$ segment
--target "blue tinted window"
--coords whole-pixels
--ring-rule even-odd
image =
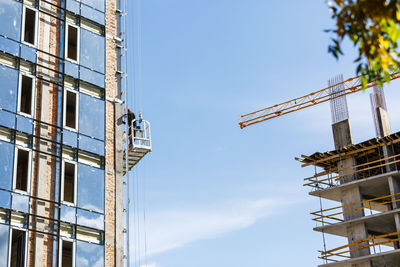
[[[84,134],[88,136],[97,138],[104,141],[105,130],[104,129],[104,122],[105,110],[104,101],[100,99],[81,93],[79,100],[79,132]]]
[[[97,9],[103,12],[104,12],[105,6],[104,8],[105,3],[104,5],[104,0],[81,0],[81,2],[87,5]]]
[[[3,126],[14,129],[15,127],[15,119],[16,115],[13,113],[2,110],[0,110],[0,125]]]
[[[11,111],[16,112],[17,102],[18,75],[18,71],[12,68],[7,67],[0,64],[0,108],[2,108]]]
[[[60,219],[63,221],[68,222],[74,224],[76,223],[76,208],[67,206],[65,205],[61,205],[61,215]]]
[[[96,139],[82,135],[80,135],[79,140],[79,149],[83,150],[96,154],[103,156],[104,156],[105,146],[104,141],[100,141]]]
[[[33,120],[29,118],[22,116],[17,116],[17,130],[23,132],[30,134],[32,134],[33,130]]]
[[[77,147],[77,142],[78,138],[77,137],[77,133],[64,129],[63,132],[63,143],[69,146],[73,147]]]
[[[78,78],[79,73],[79,69],[78,65],[67,60],[65,60],[65,74],[71,76],[75,78]]]
[[[81,15],[87,18],[100,24],[104,25],[104,19],[105,17],[104,13],[103,13],[85,5],[81,5]]]
[[[4,189],[11,190],[12,184],[13,171],[14,151],[14,145],[6,142],[0,141],[0,187]]]
[[[77,241],[76,244],[76,266],[83,267],[100,267],[104,266],[104,246],[95,244],[91,244],[86,242],[81,241]]]
[[[66,9],[76,14],[79,14],[80,8],[80,3],[78,1],[74,0],[67,0],[66,7]]]
[[[23,44],[21,44],[21,53],[20,57],[24,59],[32,62],[36,62],[36,49],[25,45]]]
[[[0,34],[7,36],[9,38],[19,41],[20,39],[21,20],[22,14],[21,9],[22,11],[22,3],[12,0],[1,0],[0,3]]]
[[[102,230],[104,230],[104,215],[93,212],[78,209],[77,214],[77,224],[79,225],[97,229]]]
[[[84,81],[86,81],[90,83],[104,88],[105,86],[105,75],[97,72],[93,71],[81,66],[80,69],[80,79]]]
[[[78,192],[77,196],[78,200],[78,206],[82,208],[99,212],[104,213],[104,200],[105,196],[104,192],[104,170],[103,170],[86,165],[82,164],[78,164]]]
[[[16,42],[10,39],[5,39],[7,38],[0,37],[0,50],[6,52],[15,56],[18,56],[19,50],[19,46],[18,42]],[[0,5],[1,7],[1,2]]]
[[[88,68],[95,70],[99,72],[104,73],[105,49],[105,39],[104,37],[81,28],[81,37],[80,42],[81,46],[80,51],[80,64]]]
[[[11,205],[11,193],[6,191],[0,190],[0,207],[8,209],[10,209]]]
[[[25,195],[21,195],[16,193],[13,193],[12,205],[12,209],[18,211],[26,213],[30,212],[29,211],[29,197]]]
[[[0,266],[7,266],[8,259],[8,255],[9,237],[9,226],[7,225],[0,224]]]

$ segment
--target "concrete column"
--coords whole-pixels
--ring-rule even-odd
[[[382,137],[389,135],[392,133],[388,112],[384,109],[380,107],[377,107],[376,110],[377,117],[378,121],[378,123]]]
[[[349,145],[353,144],[353,141],[351,127],[349,119],[347,119],[336,123],[332,125],[333,134],[335,146],[335,149],[339,149]]]
[[[336,123],[332,125],[333,134],[335,146],[335,149],[340,149],[353,143],[352,133],[350,123],[348,119]],[[359,223],[355,224],[352,224],[347,227],[347,235],[349,244],[368,237],[368,232],[364,223]],[[355,165],[355,160],[352,158],[347,158],[338,163],[339,174],[344,175],[340,180],[341,185],[355,180],[355,176],[351,174],[352,170],[340,171]],[[342,191],[342,204],[345,205],[362,201],[360,189],[357,185],[348,189]],[[363,210],[357,210],[359,211],[345,213],[344,216],[345,221],[365,216]],[[370,255],[370,251],[368,247],[363,249],[357,250],[350,253],[351,258],[354,258],[362,256]],[[357,205],[343,208],[343,211],[350,210],[362,206],[360,205]],[[364,242],[349,248],[354,249],[367,244],[367,242]],[[362,267],[370,267],[370,263],[365,263]],[[349,176],[345,174],[349,172]]]
[[[388,182],[391,196],[393,194],[400,193],[400,183],[399,179],[391,176],[391,177],[388,178]],[[394,214],[394,219],[396,227],[396,231],[399,232],[400,232],[400,215],[398,214]],[[396,202],[393,202],[391,206],[392,209],[396,209],[400,208],[400,201]],[[398,196],[392,196],[391,199],[393,201],[400,199],[400,195],[396,195]],[[395,248],[398,249],[400,248],[400,242],[395,242]]]

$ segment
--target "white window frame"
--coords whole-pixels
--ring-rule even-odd
[[[78,132],[79,124],[79,93],[78,91],[67,88],[64,88],[63,107],[63,127],[68,130],[75,132]],[[75,117],[76,123],[75,128],[72,128],[66,125],[66,120],[67,102],[67,92],[71,92],[75,94],[76,96],[76,112]]]
[[[34,116],[35,107],[36,101],[35,102],[36,94],[36,78],[33,76],[29,74],[24,72],[20,72],[19,75],[18,94],[18,99],[17,108],[18,114],[20,114],[26,117],[33,118]],[[20,111],[21,107],[21,100],[22,82],[22,76],[26,76],[27,77],[32,78],[32,89],[31,108],[31,114],[23,113],[25,112]]]
[[[32,167],[32,150],[29,148],[24,147],[17,145],[15,146],[14,155],[14,162],[13,181],[13,191],[16,192],[23,194],[30,194],[31,187]],[[27,151],[29,152],[28,167],[28,175],[27,180],[28,178],[27,185],[27,191],[19,190],[21,189],[16,189],[16,180],[18,161],[18,150],[22,150]]]
[[[22,27],[21,38],[21,42],[26,45],[29,46],[37,48],[37,39],[39,27],[39,21],[38,10],[34,8],[23,5]],[[29,43],[24,40],[25,38],[25,19],[26,9],[29,9],[35,12],[35,27],[34,40],[34,44]]]
[[[15,227],[10,227],[9,236],[8,255],[8,266],[11,266],[11,258],[12,240],[12,233],[14,229],[17,230],[25,232],[25,244],[24,263],[24,267],[27,267],[28,253],[28,242],[29,242],[28,238],[29,238],[27,229],[23,228]]]
[[[65,45],[64,43],[65,49],[65,59],[74,63],[79,64],[80,52],[80,27],[77,25],[71,24],[73,23],[66,22],[65,33]],[[77,29],[77,59],[75,60],[68,57],[68,31],[69,33],[68,29],[69,27],[73,27]]]
[[[76,257],[76,240],[71,239],[66,237],[62,237],[60,238],[59,255],[59,262],[58,266],[62,266],[62,254],[63,242],[66,241],[72,243],[72,267],[75,267]]]
[[[77,162],[65,159],[63,159],[62,162],[62,167],[61,172],[62,170],[61,189],[61,202],[66,205],[75,207],[77,202]],[[74,196],[73,200],[74,202],[72,203],[64,200],[64,189],[65,163],[73,164],[74,166]]]

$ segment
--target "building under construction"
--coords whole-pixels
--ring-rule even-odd
[[[322,233],[324,243],[319,256],[324,267],[349,267],[400,266],[400,136],[400,132],[392,133],[385,101],[383,90],[375,86],[373,91],[370,95],[372,111],[377,137],[357,144],[353,143],[352,132],[347,108],[346,95],[341,94],[344,90],[341,76],[337,79],[329,81],[332,117],[332,127],[335,150],[322,153],[318,152],[308,156],[303,155],[297,159],[302,163],[302,167],[314,165],[315,173],[312,177],[305,178],[305,185],[311,189],[310,195],[319,198],[320,210],[310,213],[317,224],[314,230]],[[344,237],[348,241],[337,247],[330,247],[326,245],[330,235]],[[323,203],[332,201],[336,204],[324,208]]]
[[[126,60],[127,47],[124,33],[126,28],[126,1],[110,0],[0,0],[0,266],[24,267],[29,266],[60,266],[64,267],[85,266],[125,266],[127,253],[125,233],[129,225],[125,223],[128,196],[124,196],[125,175],[151,148],[148,123],[139,117],[128,126],[122,112],[127,105]],[[136,128],[127,131],[127,126]]]

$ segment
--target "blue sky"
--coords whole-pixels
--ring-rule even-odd
[[[322,30],[333,27],[329,12],[324,0],[293,1],[231,0],[141,0],[141,56],[138,57],[137,0],[130,3],[130,46],[131,50],[130,73],[130,85],[135,80],[130,102],[152,125],[153,153],[137,166],[131,176],[134,180],[132,191],[137,192],[132,209],[131,266],[146,267],[248,267],[315,266],[320,263],[317,250],[323,249],[322,234],[311,231],[314,225],[309,212],[319,209],[319,200],[308,195],[309,189],[302,186],[303,178],[313,175],[313,168],[303,168],[294,160],[295,156],[333,149],[330,111],[328,103],[243,129],[238,128],[237,119],[239,115],[288,100],[326,87],[328,78],[342,73],[346,79],[355,75],[354,50],[349,44],[344,45],[346,54],[339,62],[326,52],[331,37]],[[368,92],[362,92],[348,98],[354,141],[358,142],[375,136],[369,102]],[[394,132],[400,128],[400,118],[395,118],[400,82],[392,82],[385,91]],[[343,244],[345,240],[327,236],[327,247],[331,248]],[[146,224],[143,218],[144,207],[146,214]]]

